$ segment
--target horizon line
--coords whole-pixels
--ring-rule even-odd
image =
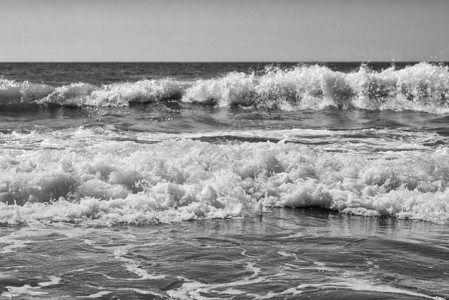
[[[13,63],[418,63],[422,62],[431,63],[449,63],[449,60],[310,60],[296,61],[282,60],[278,61],[274,60],[248,61],[182,61],[117,61],[89,61],[84,61],[0,61],[0,64]]]

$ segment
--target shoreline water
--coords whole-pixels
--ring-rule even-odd
[[[46,225],[35,228],[10,228],[2,232],[4,246],[2,252],[3,269],[0,281],[2,296],[33,295],[33,300],[64,297],[130,297],[134,299],[152,298],[159,299],[199,297],[210,298],[217,297],[259,299],[285,299],[302,298],[327,299],[336,297],[372,299],[382,297],[393,299],[440,299],[449,295],[449,288],[445,283],[449,269],[446,259],[448,234],[447,226],[386,218],[361,217],[323,211],[318,209],[274,209],[264,217],[227,220],[202,220],[162,226],[121,226],[97,228],[59,224]],[[29,266],[18,266],[19,261],[29,261]],[[51,252],[51,257],[42,255]]]

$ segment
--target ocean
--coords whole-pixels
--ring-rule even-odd
[[[409,62],[313,63],[0,63],[0,299],[424,299],[449,299],[449,67],[447,63]]]

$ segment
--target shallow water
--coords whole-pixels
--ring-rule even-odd
[[[145,299],[178,298],[292,299],[297,298],[329,299],[342,298],[435,299],[449,296],[448,275],[449,236],[446,226],[427,223],[380,218],[351,216],[311,209],[281,209],[268,212],[263,217],[228,220],[207,220],[152,227],[121,226],[96,228],[63,224],[57,224],[28,228],[2,228],[2,266],[0,284],[3,290],[2,296],[40,299],[73,297]]]

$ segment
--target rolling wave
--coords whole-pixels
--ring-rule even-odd
[[[282,141],[275,143],[269,142],[213,144],[186,138],[178,139],[169,138],[152,144],[116,141],[116,133],[105,131],[99,132],[80,128],[74,131],[39,134],[35,133],[4,135],[5,143],[14,145],[18,139],[25,148],[16,148],[0,157],[0,224],[13,225],[39,221],[94,222],[104,225],[123,223],[145,224],[207,218],[228,218],[259,214],[269,207],[319,207],[341,212],[369,216],[389,216],[429,221],[437,223],[449,223],[449,177],[448,148],[416,147],[416,141],[408,142],[393,139],[384,150],[366,154],[366,145],[362,147],[357,143],[343,152],[328,151],[327,146],[313,147]],[[408,149],[413,151],[391,151],[392,147],[400,149]],[[37,148],[27,147],[29,139]]]
[[[127,106],[137,103],[148,103],[162,101],[173,101],[222,106],[233,106],[237,105],[263,108],[289,110],[319,110],[331,107],[343,109],[389,110],[400,111],[405,110],[435,113],[444,113],[449,111],[449,67],[426,63],[420,63],[397,70],[393,67],[379,72],[374,71],[362,64],[357,71],[346,73],[334,71],[324,66],[297,66],[291,69],[267,68],[262,74],[231,72],[218,78],[184,81],[168,78],[156,80],[146,80],[109,84],[98,86],[82,82],[56,87],[44,84],[25,82],[18,82],[5,79],[0,80],[0,105],[22,104],[27,103],[32,104],[82,107],[87,106]]]

